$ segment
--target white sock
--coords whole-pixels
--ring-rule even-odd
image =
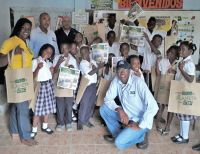
[[[37,127],[32,127],[32,132],[36,133],[37,131]]]
[[[75,110],[77,110],[78,106],[78,104],[74,103],[73,108]]]
[[[48,123],[42,123],[42,128],[45,129],[48,127]]]
[[[181,127],[182,131],[182,135],[183,139],[188,139],[189,137],[189,131],[190,125],[190,121],[181,121],[182,124],[181,125],[182,129]]]

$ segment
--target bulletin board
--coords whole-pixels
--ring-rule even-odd
[[[183,17],[183,19],[193,19],[192,22],[193,26],[194,24],[193,34],[192,32],[193,43],[195,43],[197,47],[197,49],[192,57],[196,65],[199,61],[200,43],[200,11],[175,11],[171,10],[169,11],[144,11],[144,12],[141,16],[141,18],[146,18],[146,21],[148,21],[148,19],[151,15],[152,16],[160,18],[165,18],[165,20],[167,24],[165,25],[161,25],[161,27],[158,27],[162,30],[165,31],[170,28],[171,24],[171,21],[175,18],[179,17]],[[117,23],[119,23],[121,19],[126,19],[127,17],[128,11],[124,11],[116,10],[117,11],[112,10],[111,12],[111,10],[105,11],[107,10],[104,10],[100,11],[94,11],[94,20],[96,23],[99,19],[104,18],[106,21],[107,16],[106,14],[112,13],[116,13],[116,17]],[[145,26],[145,21],[139,20],[140,22],[140,26]]]

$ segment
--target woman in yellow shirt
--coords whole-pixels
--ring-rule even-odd
[[[18,69],[24,67],[32,67],[32,62],[33,54],[28,46],[27,47],[26,41],[30,36],[31,29],[32,25],[31,21],[25,18],[20,18],[17,22],[11,34],[9,39],[5,40],[0,49],[0,56],[2,57],[8,55],[6,54],[12,55],[10,54],[14,49],[15,53],[11,58],[11,64],[7,66],[13,69]],[[30,137],[31,130],[29,114],[29,105],[28,101],[23,101],[25,102],[17,103],[13,103],[11,104],[10,117],[10,132],[12,136],[18,135],[19,134],[20,139],[23,144],[31,146],[37,144],[37,142]],[[25,59],[23,64],[22,55],[22,50],[24,53]]]

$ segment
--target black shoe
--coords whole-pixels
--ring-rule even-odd
[[[91,128],[95,126],[90,122],[89,122],[86,124],[84,125],[87,126],[89,128]]]
[[[192,149],[198,151],[200,151],[200,144],[197,144],[193,146],[192,145]]]
[[[46,129],[41,128],[42,131],[48,134],[52,134],[54,131],[51,129],[47,127]]]
[[[171,137],[172,142],[175,142],[173,141],[177,140],[177,138],[181,138],[181,135],[179,133],[178,135]]]
[[[189,139],[183,139],[183,137],[181,135],[180,138],[175,139],[177,140],[173,140],[174,143],[179,144],[187,144],[189,141]]]
[[[136,145],[138,149],[146,149],[148,146],[148,133],[149,132],[145,133],[145,137],[143,142],[137,143]]]
[[[83,125],[81,124],[77,124],[77,130],[83,130]]]
[[[103,139],[111,143],[114,143],[115,139],[112,135],[104,135],[103,137],[105,138]]]

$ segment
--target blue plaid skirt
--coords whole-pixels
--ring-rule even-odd
[[[54,93],[54,86],[52,80],[47,80],[49,81],[40,82],[40,87],[37,98],[35,108],[35,112],[34,114],[38,116],[48,115],[48,114],[52,113],[56,113],[56,101]]]
[[[190,115],[180,114],[176,114],[177,118],[182,121],[189,121],[193,120],[197,118],[197,116]]]

